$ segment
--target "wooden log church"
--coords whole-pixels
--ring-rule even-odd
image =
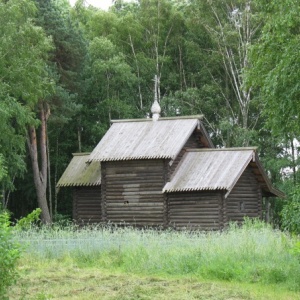
[[[58,188],[70,186],[74,188],[73,207],[73,219],[79,222],[94,222],[124,224],[135,226],[156,226],[182,228],[221,229],[230,221],[242,222],[245,216],[262,218],[263,210],[263,197],[282,197],[283,193],[273,187],[258,158],[256,148],[229,148],[215,149],[202,123],[202,116],[159,118],[160,109],[156,100],[152,107],[153,119],[121,120],[112,121],[112,125],[99,143],[91,153],[75,154],[69,165],[57,184]]]

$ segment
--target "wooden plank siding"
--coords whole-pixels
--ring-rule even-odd
[[[226,205],[227,221],[235,221],[242,222],[245,216],[252,217],[257,217],[262,218],[262,200],[261,189],[255,176],[250,167],[248,167],[241,176],[229,195],[226,200]]]
[[[221,229],[223,226],[223,193],[219,191],[210,192],[206,191],[200,191],[198,192],[190,192],[172,193],[168,194],[168,206],[169,210],[168,213],[170,225],[176,228],[187,228],[209,230]]]
[[[124,161],[102,162],[102,181],[103,217],[106,222],[121,223],[125,223],[134,226],[163,226],[167,221],[165,216],[166,206],[165,197],[162,191],[165,181],[165,168],[166,164],[164,160],[160,159],[154,160],[140,160]]]
[[[97,186],[98,187],[88,187],[78,187],[73,190],[73,219],[80,223],[98,223],[102,221],[101,214],[101,187]]]

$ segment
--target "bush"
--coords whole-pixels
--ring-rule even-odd
[[[20,254],[19,248],[17,243],[12,239],[12,235],[9,218],[9,214],[6,212],[0,212],[0,299],[8,299],[7,295],[6,297],[8,287],[12,285],[15,281],[17,277],[16,264]]]
[[[297,187],[290,197],[291,199],[288,204],[285,205],[281,213],[282,219],[282,226],[284,229],[296,234],[300,234],[300,187]]]
[[[32,226],[33,225],[39,222],[40,216],[40,215],[42,211],[40,208],[38,208],[34,210],[25,217],[24,217],[17,221],[16,226],[15,224],[15,229],[20,230],[29,230]]]
[[[300,241],[298,241],[298,243],[297,241],[293,247],[292,246],[291,253],[296,256],[299,260],[300,263]]]

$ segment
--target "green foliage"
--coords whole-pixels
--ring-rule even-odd
[[[296,234],[300,234],[300,189],[298,186],[292,194],[291,192],[291,194],[286,205],[285,204],[281,213],[282,219],[282,227],[287,230],[291,232]]]
[[[190,4],[189,12],[192,16],[188,22],[189,26],[189,33],[193,35],[188,42],[194,48],[199,50],[191,52],[196,68],[200,67],[202,71],[197,70],[207,85],[211,87],[213,97],[217,95],[214,101],[209,100],[209,94],[204,101],[210,101],[210,102],[215,111],[213,115],[204,110],[203,111],[209,122],[214,133],[214,138],[219,146],[224,146],[228,147],[253,145],[257,138],[257,130],[260,119],[259,104],[255,99],[251,86],[246,86],[244,73],[250,67],[249,60],[248,47],[256,41],[259,24],[253,16],[257,9],[254,1],[241,1],[237,0],[233,1],[222,0],[212,1],[194,1]],[[200,52],[202,63],[194,58]]]
[[[249,82],[260,90],[260,98],[263,102],[265,106],[263,111],[269,127],[274,134],[280,135],[286,137],[295,137],[299,136],[300,129],[299,124],[299,115],[300,111],[299,100],[299,70],[300,60],[296,50],[300,47],[299,40],[300,33],[298,29],[300,24],[298,15],[299,5],[298,1],[291,0],[256,1],[259,8],[259,17],[263,24],[262,33],[258,42],[252,49],[251,59],[253,66],[250,70],[248,77]]]
[[[15,225],[15,229],[20,230],[27,230],[31,228],[32,226],[38,222],[42,211],[40,208],[38,208],[34,210],[25,217],[24,217],[17,221],[17,222]]]
[[[297,135],[298,87],[299,60],[297,56],[298,36],[297,0],[268,1],[218,0],[214,1],[144,0],[128,3],[118,0],[108,12],[85,5],[83,0],[78,1],[72,9],[66,0],[13,0],[7,1],[1,0],[0,12],[1,22],[0,29],[1,44],[0,79],[0,131],[7,133],[0,136],[0,151],[6,171],[1,183],[8,188],[16,176],[25,172],[24,155],[24,134],[27,124],[34,122],[35,115],[31,113],[37,99],[44,99],[52,110],[47,126],[52,190],[48,189],[54,195],[55,184],[69,162],[72,152],[92,150],[106,132],[112,119],[144,117],[149,112],[153,99],[153,74],[160,75],[160,85],[162,116],[174,116],[179,108],[180,115],[205,114],[204,123],[215,145],[219,147],[243,146],[248,143],[259,146],[259,152],[272,181],[281,184],[285,178],[281,175],[284,168],[293,167],[290,157],[286,152],[289,147],[286,141]],[[20,200],[27,203],[29,209],[35,206],[30,172],[22,181],[17,178]],[[60,191],[57,203],[58,211],[64,214],[71,214],[71,196],[65,191]],[[252,56],[248,57],[248,46],[257,42],[253,49]],[[245,71],[249,68],[248,81],[244,82]],[[280,210],[281,201],[277,201],[276,215]],[[236,8],[239,13],[233,18],[232,13]],[[238,94],[241,98],[244,102],[238,102]],[[244,97],[247,91],[250,98]],[[268,127],[264,126],[268,119]]]
[[[38,99],[42,98],[48,94],[52,87],[52,82],[48,78],[45,62],[48,52],[51,48],[51,39],[46,37],[43,30],[34,24],[33,19],[37,10],[32,0],[27,0],[22,1],[16,0],[4,1],[0,0],[0,17],[1,21],[0,30],[0,54],[1,58],[0,63],[0,130],[2,133],[0,137],[0,153],[3,158],[3,164],[7,169],[6,175],[2,179],[1,183],[4,190],[13,190],[13,179],[24,174],[25,168],[24,160],[25,150],[25,137],[26,129],[28,124],[34,124],[34,116],[31,111]]]
[[[57,213],[53,216],[53,220],[54,224],[56,224],[60,226],[68,226],[70,225],[72,221],[71,220],[71,216],[69,215],[65,215]]]
[[[128,91],[135,81],[135,75],[132,73],[131,68],[126,62],[123,54],[118,52],[117,48],[111,41],[104,37],[98,37],[92,40],[90,44],[90,49],[91,61],[92,65],[91,68],[93,76],[93,80],[97,86],[99,90],[102,99],[120,98],[124,101],[127,97],[122,97],[124,94],[124,90]]]
[[[300,262],[300,241],[297,241],[293,247],[291,249],[291,253],[296,256],[299,260]]]
[[[0,255],[0,298],[4,300],[4,299],[8,299],[7,294],[7,290],[15,281],[17,277],[16,264],[18,259],[20,255],[19,245],[13,240],[12,232],[12,228],[10,227],[9,216],[8,212],[0,212],[0,250],[1,248]]]
[[[33,1],[29,0],[21,1],[15,0],[9,1],[0,1],[0,17],[2,21],[0,28],[1,43],[0,47],[1,55],[0,72],[1,84],[5,85],[6,89],[6,96],[13,96],[17,101],[21,99],[27,103],[34,105],[39,99],[44,97],[48,93],[52,83],[48,81],[47,72],[45,65],[45,60],[51,47],[51,39],[46,37],[44,32],[41,27],[36,26],[33,21],[36,13],[36,8]]]
[[[0,152],[0,182],[3,178],[4,177],[5,177],[7,173],[7,170],[5,166],[4,165],[4,161],[3,156]]]

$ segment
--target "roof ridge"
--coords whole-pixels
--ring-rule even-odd
[[[158,119],[158,121],[171,120],[178,120],[183,119],[181,120],[190,119],[203,119],[203,115],[193,115],[191,116],[185,116],[167,117],[162,117]],[[150,118],[140,118],[138,119],[126,119],[112,120],[109,122],[113,123],[138,122],[150,122],[153,120]]]
[[[72,153],[73,156],[83,156],[90,155],[91,152],[75,152],[77,153]]]

